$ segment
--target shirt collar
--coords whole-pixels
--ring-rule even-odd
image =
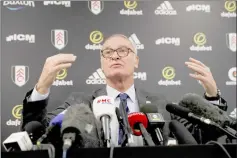
[[[107,95],[115,99],[116,99],[116,97],[122,92],[120,92],[117,90],[108,85],[106,85]],[[134,84],[125,92],[123,93],[126,93],[132,101],[133,102],[135,102],[135,91]]]

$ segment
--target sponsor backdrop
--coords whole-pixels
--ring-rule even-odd
[[[89,93],[105,84],[105,77],[100,68],[99,51],[105,38],[114,33],[124,34],[137,45],[140,64],[134,75],[136,85],[146,91],[163,93],[171,101],[178,101],[185,93],[192,92],[203,95],[204,91],[199,82],[189,77],[190,70],[183,64],[189,57],[193,57],[203,62],[210,68],[217,83],[229,105],[228,112],[231,116],[236,117],[236,28],[236,1],[207,2],[196,1],[153,1],[128,1],[108,2],[92,1],[88,2],[52,1],[1,1],[2,17],[2,42],[1,55],[2,63],[1,67],[2,79],[1,87],[2,91],[1,113],[2,141],[11,133],[19,130],[23,99],[26,92],[34,87],[39,77],[45,61],[47,57],[60,53],[73,53],[77,56],[77,60],[70,69],[60,71],[51,89],[51,95],[48,110],[52,110],[63,102],[72,91],[81,91]]]

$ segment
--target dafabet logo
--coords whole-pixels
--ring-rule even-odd
[[[54,86],[73,86],[73,81],[71,80],[64,80],[67,76],[67,70],[65,69],[60,70],[57,74],[56,79],[53,83]]]
[[[101,43],[104,39],[103,35],[100,31],[96,30],[94,31],[92,31],[89,36],[89,39],[91,43],[94,43],[92,44],[87,44],[85,47],[85,49],[90,50],[100,50],[102,47]]]
[[[126,9],[124,9],[120,10],[120,14],[123,15],[129,15],[127,16],[132,15],[143,15],[143,11],[142,10],[138,10],[136,9],[138,5],[138,2],[136,1],[124,1],[124,5]]]
[[[13,107],[12,112],[12,116],[13,116],[15,120],[9,119],[6,123],[7,126],[19,126],[21,123],[20,118],[21,120],[22,114],[23,105],[17,105]]]
[[[169,66],[165,67],[162,71],[162,75],[165,80],[162,80],[162,78],[159,82],[158,80],[158,85],[163,85],[167,86],[172,85],[181,85],[181,80],[177,80],[175,81],[174,79],[176,75],[175,70],[173,67]]]

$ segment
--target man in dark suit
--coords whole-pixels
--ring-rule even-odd
[[[85,95],[82,93],[74,93],[69,98],[79,104],[82,102],[87,102],[92,110],[92,103],[95,98],[102,95],[107,95],[115,99],[115,106],[119,107],[121,101],[125,99],[127,106],[127,112],[138,112],[140,109],[140,105],[144,105],[148,101],[152,104],[156,104],[159,112],[163,114],[164,118],[168,121],[172,119],[170,114],[165,109],[167,102],[164,96],[159,94],[153,95],[137,88],[134,85],[133,73],[135,68],[138,68],[139,60],[137,53],[136,47],[126,36],[119,34],[115,34],[106,39],[101,50],[101,67],[106,77],[106,85],[104,88],[96,90],[92,95]],[[76,59],[76,56],[72,54],[57,54],[46,59],[46,61],[41,75],[34,89],[27,93],[23,103],[23,117],[22,130],[28,122],[36,120],[42,123],[46,127],[48,126],[51,119],[71,105],[68,102],[57,108],[55,111],[48,113],[46,109],[49,97],[50,88],[56,77],[58,71],[64,68],[69,68]],[[219,103],[215,104],[226,110],[227,106],[223,99],[220,98],[216,84],[209,69],[202,63],[190,57],[190,61],[185,63],[189,68],[193,70],[196,74],[190,74],[190,76],[200,81],[206,92],[205,94],[205,98]],[[167,123],[162,131],[165,133],[164,139],[167,140],[169,135],[169,129]],[[134,137],[137,146],[143,145],[143,140],[139,137]]]

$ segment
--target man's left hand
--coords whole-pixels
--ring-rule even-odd
[[[188,69],[189,68],[195,72],[194,74],[190,73],[189,75],[194,78],[200,81],[206,93],[206,96],[211,97],[216,97],[217,95],[217,86],[215,81],[210,70],[206,65],[199,61],[193,58],[189,58],[189,61],[184,63],[187,65]]]

